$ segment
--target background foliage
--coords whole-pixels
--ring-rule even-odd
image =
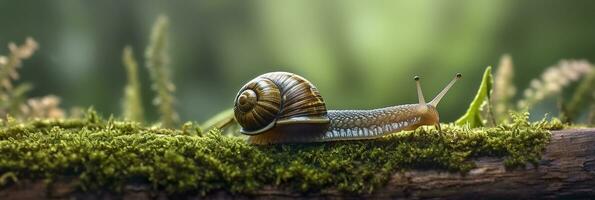
[[[0,44],[8,44],[11,40],[21,44],[27,36],[35,37],[41,48],[23,65],[20,82],[33,83],[32,97],[53,94],[61,96],[64,107],[93,105],[104,114],[121,112],[122,89],[128,80],[121,59],[123,46],[129,45],[138,51],[134,52],[140,66],[145,66],[142,53],[149,40],[151,26],[159,14],[169,15],[169,50],[172,81],[176,86],[177,110],[182,120],[202,121],[222,110],[229,108],[238,89],[248,80],[264,72],[281,70],[295,72],[306,77],[317,85],[331,109],[359,108],[363,109],[416,102],[413,74],[420,75],[427,98],[433,97],[448,81],[455,72],[462,72],[465,78],[445,98],[439,108],[443,121],[452,121],[464,113],[478,86],[485,66],[497,66],[501,55],[507,53],[513,57],[515,68],[514,80],[519,91],[528,86],[531,79],[536,78],[549,66],[556,65],[561,58],[582,58],[595,61],[595,25],[595,1],[566,1],[382,1],[373,3],[357,1],[198,1],[192,2],[88,1],[0,1]],[[146,67],[139,67],[144,107],[149,107],[153,97]],[[534,108],[535,117],[540,118],[544,112],[557,112],[555,103],[546,101]],[[158,117],[154,109],[147,109],[147,120],[155,121]],[[0,54],[8,55],[8,48],[0,48]]]

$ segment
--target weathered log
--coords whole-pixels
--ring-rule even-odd
[[[283,198],[287,199],[298,198],[356,198],[360,197],[378,199],[477,199],[543,199],[566,198],[586,199],[595,198],[595,129],[582,129],[578,130],[566,130],[553,132],[552,139],[537,167],[528,166],[524,169],[507,170],[502,163],[503,159],[491,158],[481,158],[476,160],[477,167],[466,174],[451,173],[434,170],[400,172],[393,175],[386,187],[377,189],[374,193],[363,196],[355,196],[332,190],[326,190],[317,193],[305,194],[268,187],[262,189],[251,194],[233,195],[224,191],[217,192],[207,195],[206,198],[257,198],[274,199]],[[76,189],[76,179],[65,179],[51,182],[23,180],[0,190],[0,199],[64,199],[68,198],[95,199],[147,199],[151,198],[164,199],[172,196],[162,191],[152,191],[148,185],[129,185],[120,193],[105,191],[81,191]],[[173,197],[177,198],[182,197],[201,197],[196,194],[180,194]]]

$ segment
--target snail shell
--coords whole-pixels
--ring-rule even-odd
[[[241,133],[249,135],[258,135],[264,133],[276,132],[276,134],[295,134],[313,132],[324,132],[329,125],[329,119],[327,116],[327,110],[324,101],[317,88],[304,78],[295,74],[286,72],[271,72],[259,76],[250,81],[242,87],[235,98],[234,109],[235,118],[242,128]]]

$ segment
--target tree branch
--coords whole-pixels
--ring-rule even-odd
[[[430,199],[434,198],[459,199],[491,198],[504,199],[582,198],[595,197],[595,129],[584,129],[580,130],[566,130],[553,132],[552,139],[547,147],[538,167],[528,167],[524,169],[506,170],[502,163],[503,159],[493,158],[483,158],[476,160],[477,167],[466,174],[451,173],[433,170],[401,172],[393,175],[390,181],[384,188],[380,188],[373,193],[361,197],[377,199]],[[201,197],[197,194],[180,194],[172,196],[163,191],[153,191],[150,186],[145,184],[129,185],[120,193],[105,191],[81,191],[76,189],[77,179],[62,179],[48,184],[43,181],[22,180],[18,183],[10,185],[0,190],[0,199],[33,199],[56,198],[68,198],[72,197],[86,199],[92,198],[111,199],[142,199],[155,198]],[[324,190],[318,193],[305,194],[291,191],[280,190],[273,187],[267,187],[250,194],[233,194],[223,191],[208,194],[206,198],[229,198],[233,197],[262,198],[332,198],[353,197],[352,195],[333,190]]]

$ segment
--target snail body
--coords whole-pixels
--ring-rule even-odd
[[[424,125],[436,125],[439,129],[439,115],[436,109],[437,104],[455,82],[462,75],[458,74],[430,103],[425,103],[421,90],[418,77],[415,78],[418,92],[419,103],[394,106],[370,110],[327,110],[326,105],[317,88],[303,77],[292,73],[284,72],[271,72],[259,76],[250,81],[242,87],[236,96],[234,107],[234,117],[241,127],[240,133],[249,135],[249,142],[255,144],[321,142],[343,140],[351,140],[374,139],[392,133],[405,130],[413,130]]]

